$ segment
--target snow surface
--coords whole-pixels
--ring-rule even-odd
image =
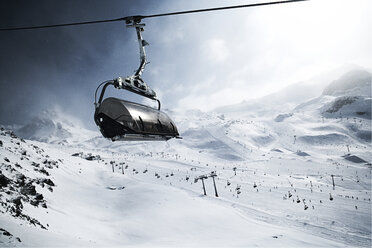
[[[297,102],[297,107],[281,109],[277,106],[265,109],[265,114],[260,116],[252,104],[249,109],[245,103],[220,109],[216,112],[188,111],[184,113],[169,113],[177,124],[183,139],[164,142],[112,142],[101,137],[99,133],[83,129],[68,117],[59,112],[46,113],[13,132],[3,129],[0,133],[1,167],[0,186],[0,246],[82,246],[97,247],[104,246],[229,247],[233,246],[292,247],[342,247],[346,246],[371,247],[371,181],[372,161],[370,97],[367,93],[343,82],[341,88],[337,90],[337,84],[331,85],[336,95],[323,94],[314,98]],[[217,198],[215,193],[211,176],[204,180],[207,196],[203,195],[202,181],[194,179],[203,175],[210,175],[212,171],[216,172]],[[334,106],[337,101],[346,97],[356,97],[354,102]],[[333,189],[332,177],[336,185]]]

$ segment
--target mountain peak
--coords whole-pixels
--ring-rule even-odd
[[[42,142],[53,143],[68,143],[76,141],[83,134],[88,134],[88,139],[97,134],[83,128],[80,122],[75,118],[66,114],[61,109],[55,108],[41,111],[40,113],[33,118],[27,123],[16,130],[17,135],[23,138]]]
[[[371,96],[371,88],[372,74],[365,70],[354,70],[346,73],[338,79],[334,81],[325,88],[322,95],[331,95],[335,96],[340,95],[367,95]]]

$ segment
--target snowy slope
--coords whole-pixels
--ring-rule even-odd
[[[279,108],[265,109],[265,116],[244,107],[235,106],[234,111],[212,112],[188,111],[184,113],[170,113],[184,139],[165,142],[114,142],[101,138],[97,132],[87,131],[75,124],[71,125],[61,113],[44,122],[54,122],[54,132],[48,132],[44,141],[41,125],[26,125],[30,140],[23,140],[5,129],[0,134],[1,189],[0,246],[169,246],[243,246],[286,247],[343,246],[371,247],[371,119],[367,112],[370,97],[352,83],[334,95],[324,94],[299,102],[281,113]],[[209,176],[212,171],[216,172],[217,198],[211,176],[204,180],[207,196],[203,195],[202,181],[194,179],[203,175]],[[358,97],[354,102],[340,100],[346,97]],[[64,130],[70,134],[67,138],[55,130]]]
[[[204,197],[199,193],[200,189],[199,185],[192,185],[193,175],[208,170],[202,169],[189,170],[192,165],[158,158],[156,165],[150,165],[155,160],[148,158],[122,157],[116,153],[114,167],[118,171],[113,173],[109,160],[113,155],[101,153],[103,159],[90,161],[78,156],[69,156],[73,149],[56,149],[52,146],[28,141],[24,142],[7,134],[3,131],[2,134],[6,134],[2,139],[3,147],[2,157],[4,161],[2,168],[3,174],[11,182],[6,186],[2,186],[2,200],[5,204],[2,209],[1,221],[3,229],[12,236],[1,235],[2,245],[49,246],[59,245],[68,246],[101,246],[132,245],[199,246],[220,245],[224,246],[239,245],[247,246],[258,245],[281,245],[285,246],[320,245],[333,245],[337,243],[287,228],[283,228],[247,217],[240,209],[232,205],[230,199]],[[16,188],[18,175],[25,175],[27,183],[36,187],[35,197],[32,193],[24,193]],[[21,199],[21,217],[10,211],[15,204],[13,199]],[[42,179],[50,179],[54,185],[51,190],[36,183]],[[35,206],[30,203],[40,193],[46,204],[42,208],[39,204]],[[55,166],[48,167],[48,162],[44,164],[45,156],[49,162],[62,157]],[[18,149],[27,152],[23,158],[17,154]],[[128,166],[122,174],[120,162]],[[188,174],[191,178],[189,183],[185,180]],[[32,221],[22,216],[29,216]],[[38,145],[45,148],[34,148]],[[35,163],[40,165],[35,169]],[[159,173],[159,179],[154,174]]]

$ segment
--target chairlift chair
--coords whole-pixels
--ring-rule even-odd
[[[98,102],[95,100],[95,110],[94,119],[102,134],[105,138],[109,138],[113,141],[122,140],[132,141],[151,140],[168,140],[172,138],[180,138],[176,125],[165,112],[160,111],[161,106],[160,101],[156,98],[156,94],[144,81],[141,76],[147,63],[144,46],[149,44],[142,38],[141,33],[145,24],[140,24],[140,19],[133,18],[127,20],[128,27],[133,27],[136,29],[140,52],[140,65],[134,75],[125,78],[119,77],[113,80],[109,80],[104,82],[97,87],[96,94],[96,98],[98,89],[103,85]],[[153,100],[157,101],[158,105],[157,109],[145,105],[111,97],[103,99],[106,88],[111,85],[118,89],[124,89]]]

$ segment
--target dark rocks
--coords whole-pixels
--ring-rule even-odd
[[[357,156],[348,154],[343,156],[341,156],[345,159],[354,163],[366,163],[368,162],[363,159]]]
[[[293,116],[293,113],[289,113],[287,114],[279,114],[274,120],[274,121],[279,122],[281,122],[288,118]]]
[[[351,104],[356,101],[357,97],[341,97],[337,99],[333,102],[333,103],[331,107],[327,110],[325,111],[329,113],[334,113],[338,111],[344,106],[350,104]]]
[[[9,240],[10,239],[14,238],[14,237],[11,233],[6,230],[2,228],[0,228],[0,238],[3,234],[3,236],[7,236]],[[18,237],[17,237],[14,239],[18,242],[22,242],[20,238]],[[1,243],[3,244],[3,242],[0,242]]]
[[[38,206],[39,202],[35,200],[31,200],[30,203],[32,205],[36,207]]]
[[[59,163],[56,161],[52,160],[44,159],[42,163],[44,164],[49,168],[53,168],[53,166],[55,166]]]
[[[32,218],[28,216],[27,217],[29,218],[27,218],[30,224],[32,224],[36,226],[37,225],[38,225],[43,229],[47,230],[47,228],[43,225],[36,219]]]
[[[40,185],[40,186],[44,188],[46,184],[49,187],[47,187],[52,193],[53,191],[52,187],[56,186],[55,185],[53,181],[51,179],[47,178],[39,178],[35,180],[36,183]]]
[[[307,153],[299,150],[296,152],[296,155],[301,156],[311,156]]]
[[[11,200],[12,204],[13,202],[15,206],[17,209],[23,209],[23,205],[21,199],[23,198],[20,196],[17,197]]]
[[[36,191],[35,186],[30,183],[27,184],[21,188],[20,192],[22,193],[20,194],[27,195],[36,195]]]
[[[20,169],[23,167],[18,163],[13,164],[16,165],[14,166]]]
[[[0,214],[8,214],[14,218],[45,229],[45,226],[40,223],[40,221],[24,213],[24,208],[31,206],[47,208],[47,203],[44,197],[44,195],[37,191],[36,183],[45,185],[49,191],[53,191],[54,183],[51,179],[45,178],[40,179],[21,173],[33,169],[41,173],[49,176],[48,168],[52,169],[59,166],[57,165],[63,161],[61,160],[52,160],[45,154],[44,150],[32,144],[26,146],[21,143],[25,141],[18,138],[10,131],[0,132],[1,136],[2,135],[11,137],[9,147],[7,147],[7,143],[3,140],[0,144],[1,150],[5,148],[8,153],[14,155],[8,155],[8,157],[1,156],[0,169],[0,190],[3,194],[0,194]],[[6,235],[17,245],[21,242],[21,239],[12,235],[4,229],[0,229],[0,239],[4,240]],[[39,156],[33,156],[34,151],[39,154]],[[35,150],[30,152],[29,148]],[[45,160],[40,160],[42,156]],[[3,174],[2,172],[7,172]]]
[[[85,154],[82,152],[77,152],[79,153],[75,153],[70,156],[85,158],[83,159],[85,159],[89,161],[97,160],[101,160],[101,159],[100,155],[92,155],[91,153]]]
[[[106,187],[107,189],[112,190],[122,190],[126,188],[124,186],[118,187],[113,186],[110,186]]]
[[[4,175],[0,173],[0,188],[5,187],[9,184],[10,180],[9,178],[8,178]]]
[[[282,153],[284,152],[279,149],[273,149],[275,148],[271,149],[271,151]]]
[[[50,186],[55,186],[54,182],[50,179],[44,178],[40,180],[42,181],[41,182]]]
[[[86,160],[91,161],[95,159],[95,156],[89,156],[85,158]]]
[[[39,167],[40,164],[35,162],[32,162],[31,165],[35,167]]]
[[[26,177],[22,174],[17,174],[16,177],[16,182],[18,185],[19,186],[24,186],[25,184]]]
[[[39,172],[48,176],[49,176],[49,172],[44,169],[46,168],[42,168],[38,170],[35,171],[39,171]]]
[[[87,160],[90,161],[96,160],[100,160],[101,159],[99,155],[90,155],[84,158]]]
[[[13,235],[4,229],[2,228],[0,228],[0,233],[1,231],[2,235],[7,236],[13,236]]]
[[[12,130],[10,133],[10,137],[16,139],[18,138]]]
[[[35,201],[36,200],[40,201],[44,199],[43,195],[39,193],[37,193],[35,197]]]

